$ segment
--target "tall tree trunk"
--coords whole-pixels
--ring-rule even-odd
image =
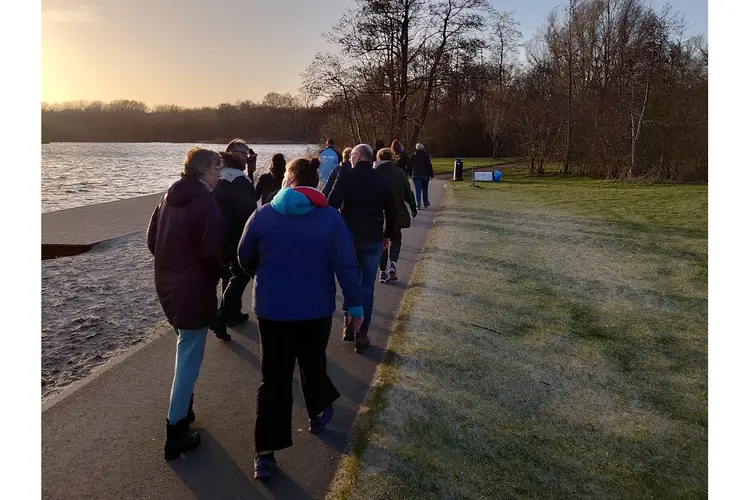
[[[631,133],[632,137],[631,146],[631,162],[628,177],[632,177],[637,170],[637,145],[641,134],[643,121],[647,105],[650,87],[650,75],[647,79],[643,103],[638,118],[636,126],[635,117],[631,114]]]
[[[409,16],[410,14],[408,1],[405,6],[404,16],[401,22],[401,27],[399,39],[399,55],[400,59],[399,76],[399,91],[398,114],[398,121],[396,129],[395,137],[402,141],[404,135],[407,117],[408,80],[409,46]],[[404,146],[409,147],[406,143]]]
[[[570,169],[570,152],[571,130],[572,96],[573,77],[572,72],[572,61],[573,57],[572,50],[573,24],[573,15],[575,7],[575,0],[569,0],[569,6],[568,35],[567,40],[568,72],[567,105],[565,143],[565,156],[561,170],[561,173],[568,174]]]

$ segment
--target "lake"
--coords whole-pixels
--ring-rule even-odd
[[[196,144],[162,143],[51,143],[42,145],[42,213],[99,203],[113,201],[165,191],[179,176],[186,152]],[[258,154],[256,177],[267,170],[272,156],[276,153],[283,153],[288,161],[296,157],[316,153],[320,150],[320,146],[311,144],[275,145],[250,143],[250,147]],[[200,144],[208,149],[223,150],[226,145],[214,144]]]

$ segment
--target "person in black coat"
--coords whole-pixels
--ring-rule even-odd
[[[330,206],[340,210],[342,216],[353,237],[361,275],[360,288],[362,296],[364,312],[364,321],[359,331],[355,332],[345,326],[344,333],[344,341],[355,341],[355,352],[361,352],[369,346],[368,332],[371,320],[374,302],[374,289],[383,248],[393,231],[397,221],[396,202],[387,179],[373,169],[373,152],[369,145],[361,144],[353,148],[351,155],[352,168],[341,170],[328,199]]]
[[[225,152],[221,153],[224,164],[214,194],[221,210],[223,235],[222,242],[222,258],[224,269],[222,288],[223,294],[218,313],[220,323],[231,327],[246,322],[250,316],[242,312],[242,295],[251,278],[241,268],[237,259],[237,248],[246,223],[257,207],[255,188],[251,179],[244,171],[247,165],[250,177],[255,170],[255,161],[257,157],[243,140],[234,140],[227,147]],[[231,339],[225,330],[221,331],[214,330],[215,334],[223,340]]]
[[[407,177],[411,177],[412,173],[411,166],[411,159],[408,153],[404,149],[401,143],[397,140],[393,140],[391,145],[391,149],[394,155],[395,155],[394,162],[407,176]]]
[[[269,203],[275,194],[281,189],[286,169],[286,160],[283,154],[277,153],[272,157],[269,171],[259,177],[256,187],[256,200],[260,201],[262,205]]]
[[[416,200],[418,208],[422,208],[423,205],[426,208],[430,206],[428,189],[430,180],[434,178],[434,170],[430,159],[424,149],[424,144],[417,143],[415,153],[411,158],[412,178],[414,183],[416,195]]]

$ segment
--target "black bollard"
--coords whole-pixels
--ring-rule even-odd
[[[456,181],[463,181],[463,162],[462,158],[456,158],[454,162],[454,175],[453,180]]]

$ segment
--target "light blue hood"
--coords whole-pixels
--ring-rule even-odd
[[[303,215],[308,213],[314,209],[320,207],[327,207],[328,205],[326,198],[321,192],[309,187],[299,187],[295,188],[283,188],[276,194],[271,202],[271,207],[278,212],[285,215]]]

